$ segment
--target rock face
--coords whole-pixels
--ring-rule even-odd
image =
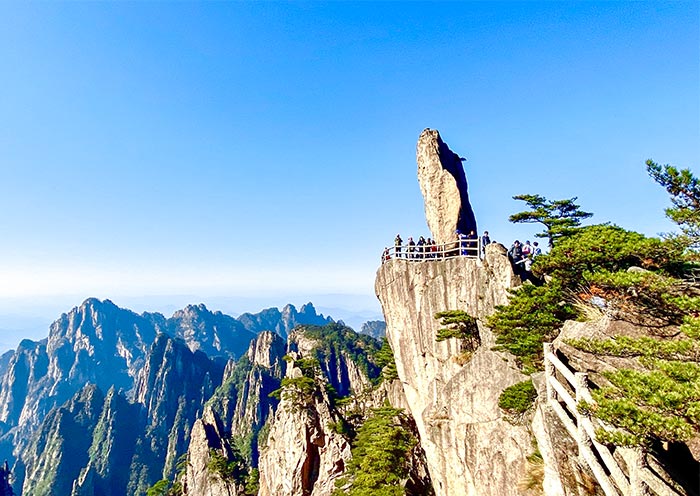
[[[260,485],[259,496],[330,496],[335,489],[335,482],[342,475],[351,456],[350,438],[339,426],[349,425],[350,416],[363,417],[372,408],[381,406],[386,398],[395,394],[395,389],[386,387],[373,388],[371,379],[377,379],[380,372],[378,367],[372,363],[371,355],[379,349],[379,343],[369,337],[360,335],[338,323],[319,328],[297,328],[290,334],[287,352],[289,363],[286,373],[287,384],[298,380],[303,386],[289,386],[282,389],[281,401],[274,415],[269,422],[269,431],[260,442],[263,446],[260,458]],[[419,460],[412,460],[412,478],[423,490],[430,480],[420,472],[422,466]],[[338,407],[337,397],[342,397],[346,407]],[[406,494],[428,494],[424,491],[410,492]]]
[[[202,496],[231,496],[231,494],[237,494],[231,482],[225,481],[213,474],[208,468],[210,462],[212,449],[228,459],[232,456],[229,442],[223,427],[221,421],[211,408],[206,408],[201,418],[196,421],[192,429],[191,438],[188,454],[188,462],[186,475],[184,483],[184,494]]]
[[[221,383],[225,363],[217,359],[212,360],[200,351],[191,352],[184,342],[160,334],[152,346],[147,363],[139,377],[135,390],[135,402],[141,405],[146,419],[144,433],[140,435],[131,471],[131,477],[128,488],[128,494],[141,494],[149,486],[161,478],[172,478],[178,457],[187,450],[191,426],[202,411],[205,403]]]
[[[239,494],[240,485],[232,481],[224,481],[207,469],[213,450],[228,460],[232,459],[232,443],[236,444],[247,464],[257,468],[259,455],[258,434],[278,404],[278,400],[269,397],[270,393],[279,388],[286,364],[282,358],[286,352],[285,342],[278,334],[263,330],[251,344],[247,352],[237,363],[229,362],[224,373],[224,380],[205,407],[204,414],[193,425],[187,456],[188,462],[183,485],[185,495],[200,496],[214,496]]]
[[[118,496],[127,493],[131,462],[138,437],[143,431],[138,406],[129,403],[125,397],[112,387],[107,394],[97,423],[90,434],[91,444],[88,453],[89,458],[87,464],[81,471],[77,479],[73,481],[73,487],[71,496],[89,496],[97,494],[105,496]]]
[[[23,484],[22,454],[50,411],[68,401],[87,384],[94,384],[103,392],[113,386],[126,391],[132,388],[136,377],[143,366],[149,348],[159,329],[157,323],[152,319],[118,307],[108,300],[102,301],[90,298],[51,324],[48,339],[37,342],[24,340],[13,354],[0,381],[0,459],[20,460],[15,470],[17,493]]]
[[[22,494],[86,496],[90,495],[119,496],[126,494],[143,495],[148,487],[161,478],[173,476],[177,457],[186,451],[191,426],[202,411],[204,404],[220,381],[224,363],[210,359],[200,352],[192,353],[184,342],[160,334],[152,347],[137,382],[136,403],[132,403],[113,386],[105,397],[96,385],[87,385],[62,406],[51,411],[22,455],[27,464]]]
[[[380,340],[385,337],[386,331],[386,323],[383,321],[378,321],[368,321],[362,324],[361,328],[360,333],[369,335],[375,338]]]
[[[417,146],[418,179],[424,200],[426,218],[429,229],[438,244],[455,240],[455,230],[459,229],[462,233],[468,234],[472,229],[477,234],[477,226],[475,216],[469,201],[467,180],[460,157],[449,149],[447,145],[443,142],[437,130],[425,129],[420,135]]]
[[[91,434],[98,420],[104,397],[96,386],[90,385],[81,390],[76,396],[60,408],[53,410],[47,418],[33,443],[29,447],[28,451],[31,456],[27,456],[26,478],[22,492],[36,496],[51,496],[55,494],[71,495],[73,480],[77,478],[81,469],[88,461],[88,451],[92,438]]]
[[[342,474],[346,460],[350,458],[350,442],[341,435],[331,429],[331,425],[340,422],[340,417],[332,408],[327,392],[318,383],[312,400],[307,401],[284,395],[271,424],[270,430],[266,440],[267,445],[260,459],[260,487],[259,496],[313,496],[330,495],[335,488],[335,480]],[[291,365],[286,373],[289,378],[302,378],[302,370]],[[302,356],[292,352],[295,357]]]
[[[0,460],[7,458],[12,467],[15,493],[19,495],[25,482],[30,492],[42,488],[61,487],[59,493],[73,496],[139,494],[160,478],[172,478],[178,456],[187,449],[192,424],[202,413],[204,404],[221,382],[226,360],[230,361],[225,376],[235,392],[213,405],[227,432],[250,444],[278,401],[266,395],[278,388],[283,372],[284,341],[275,334],[261,331],[266,328],[284,335],[299,322],[325,324],[333,320],[318,314],[311,303],[298,310],[289,304],[282,310],[270,309],[257,314],[245,314],[239,319],[208,310],[203,304],[191,305],[177,312],[169,319],[158,313],[138,314],[118,307],[110,301],[90,298],[52,323],[48,338],[38,342],[23,340],[15,351],[0,355]],[[78,407],[85,385],[96,385],[95,395],[107,393],[104,400],[95,410],[97,417],[83,425],[73,444],[63,442],[65,425],[86,420]],[[56,461],[56,474],[41,468],[50,454]],[[37,450],[37,436],[42,436],[49,449]],[[257,445],[248,445],[250,457],[257,457]],[[77,455],[67,457],[64,447],[70,445]],[[257,344],[246,353],[252,340]],[[25,480],[25,471],[32,479]]]
[[[403,385],[407,401],[417,425],[435,491],[438,496],[503,495],[521,494],[518,485],[526,470],[526,457],[532,453],[531,436],[526,428],[509,424],[498,407],[498,398],[503,389],[525,379],[509,355],[491,350],[495,343],[494,334],[480,322],[479,327],[481,344],[464,366],[459,363],[460,348],[455,339],[437,343],[436,334],[441,325],[434,317],[436,312],[460,309],[479,319],[492,313],[495,305],[507,303],[507,289],[518,283],[503,247],[499,245],[488,245],[485,260],[456,258],[417,263],[396,259],[382,265],[378,271],[375,289],[383,308],[387,327],[387,337],[394,352],[398,374]]]

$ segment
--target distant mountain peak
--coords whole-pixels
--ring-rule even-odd
[[[300,314],[307,315],[316,315],[316,310],[314,306],[311,302],[307,302],[309,303],[304,304],[299,311]]]

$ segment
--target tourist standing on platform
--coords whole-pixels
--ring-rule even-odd
[[[395,257],[400,259],[401,255],[401,248],[403,240],[402,239],[398,233],[395,239]]]
[[[485,247],[489,244],[491,243],[490,237],[488,231],[484,231],[484,234],[482,235],[481,244],[481,249],[482,255],[485,255]]]
[[[424,237],[420,236],[418,241],[417,244],[417,258],[422,259],[424,258],[425,248],[426,242]]]

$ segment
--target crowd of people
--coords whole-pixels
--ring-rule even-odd
[[[529,274],[531,270],[531,266],[535,258],[540,255],[542,252],[537,242],[532,243],[528,240],[522,245],[519,240],[515,240],[508,252],[508,256],[516,270],[521,276]]]
[[[433,239],[420,236],[417,242],[411,236],[405,245],[399,233],[395,238],[393,252],[389,247],[385,247],[382,257],[382,262],[388,261],[392,258],[402,258],[410,260],[421,260],[454,257],[457,256],[471,256],[476,257],[484,254],[484,247],[491,242],[488,231],[485,231],[480,241],[473,229],[468,233],[463,233],[456,229],[454,241],[438,245]],[[479,246],[481,240],[481,250]]]
[[[406,244],[399,234],[395,237],[393,250],[386,246],[382,255],[382,263],[394,258],[401,258],[409,260],[426,260],[459,256],[483,257],[485,253],[485,247],[492,243],[488,230],[484,232],[480,239],[474,230],[464,233],[456,229],[454,241],[438,245],[433,239],[420,236],[417,242],[410,236]],[[508,251],[508,256],[516,272],[523,278],[529,278],[533,261],[537,256],[541,255],[542,251],[537,241],[532,243],[528,240],[523,244],[519,240],[515,240]]]

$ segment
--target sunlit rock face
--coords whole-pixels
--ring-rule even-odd
[[[496,337],[480,321],[479,326],[481,344],[466,364],[459,364],[460,349],[456,338],[437,343],[436,335],[441,323],[433,317],[439,311],[461,309],[478,318],[491,314],[495,305],[507,303],[507,288],[517,283],[503,246],[489,245],[484,260],[457,258],[417,263],[399,259],[383,264],[378,271],[375,288],[383,309],[387,327],[387,337],[394,352],[398,374],[403,386],[409,408],[416,422],[434,488],[437,496],[492,495],[497,496],[523,494],[518,487],[526,472],[526,457],[533,451],[530,434],[525,426],[515,426],[507,422],[498,406],[498,398],[503,389],[525,379],[510,356],[492,350]]]
[[[527,456],[532,452],[531,435],[524,425],[515,426],[507,422],[498,406],[499,396],[505,388],[524,379],[511,355],[493,350],[496,336],[484,325],[484,318],[492,313],[496,306],[508,303],[508,289],[519,284],[503,245],[487,245],[484,259],[459,257],[418,262],[396,258],[382,265],[377,272],[375,290],[382,306],[386,323],[386,335],[393,350],[399,377],[402,383],[408,406],[415,420],[435,492],[438,496],[515,495],[524,493],[519,487],[527,469]],[[454,240],[456,228],[465,233],[476,229],[476,221],[468,198],[466,178],[460,157],[449,149],[436,130],[426,129],[420,136],[417,146],[418,179],[424,198],[426,221],[437,243]],[[470,356],[464,355],[459,339],[437,342],[436,337],[441,325],[435,313],[459,309],[478,319],[480,344]]]
[[[195,422],[192,431],[188,454],[188,461],[184,488],[186,495],[211,496],[231,496],[232,490],[238,494],[228,481],[223,481],[219,475],[213,473],[208,467],[210,463],[212,450],[216,451],[227,458],[231,458],[231,448],[229,439],[224,430],[220,420],[211,408],[205,407],[202,417]]]
[[[418,179],[423,196],[427,223],[433,237],[437,243],[444,243],[455,239],[455,230],[459,229],[463,233],[467,234],[471,231],[477,232],[477,226],[475,216],[469,201],[467,180],[461,158],[448,147],[442,140],[437,130],[425,129],[421,134],[418,141],[416,150],[418,169]]]

